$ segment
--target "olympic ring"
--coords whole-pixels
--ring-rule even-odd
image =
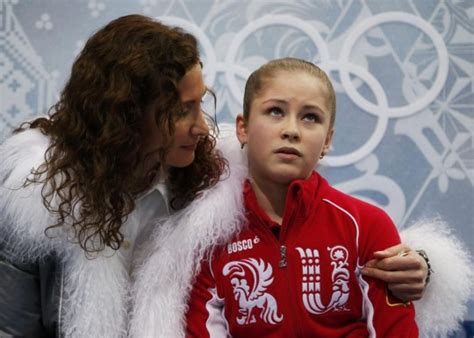
[[[367,30],[377,25],[388,22],[394,21],[398,21],[415,26],[431,37],[438,54],[438,72],[435,80],[431,88],[425,94],[422,98],[417,101],[401,107],[389,107],[383,110],[390,117],[404,117],[415,113],[421,110],[430,104],[438,95],[442,89],[447,78],[449,61],[447,48],[440,34],[426,21],[414,15],[403,12],[386,12],[372,17],[362,22],[349,33],[342,48],[340,61],[344,62],[348,62],[351,50],[360,35]],[[361,96],[353,87],[347,71],[341,72],[341,81],[349,97],[362,109],[375,115],[379,115],[380,107],[370,102]]]
[[[236,35],[232,41],[225,59],[226,65],[235,65],[235,60],[240,46],[251,34],[260,29],[272,25],[283,25],[296,28],[306,33],[318,48],[322,62],[329,60],[329,52],[325,41],[314,27],[308,23],[298,18],[288,15],[267,15],[248,24],[240,31]],[[232,93],[237,93],[241,92],[238,85],[230,72],[226,72],[226,76],[227,84],[231,90]]]
[[[375,130],[368,140],[360,147],[356,150],[346,155],[330,156],[331,155],[326,156],[324,160],[327,165],[335,167],[336,166],[343,166],[355,163],[356,162],[368,155],[375,149],[382,139],[386,130],[389,117],[385,114],[379,114]],[[388,101],[384,91],[381,85],[372,74],[362,67],[354,64],[337,62],[327,62],[320,65],[329,75],[331,70],[342,70],[348,73],[352,73],[365,81],[372,90],[379,104],[379,110],[385,111],[388,107]]]

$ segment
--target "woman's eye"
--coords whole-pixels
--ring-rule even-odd
[[[185,117],[189,114],[191,110],[188,108],[183,108],[176,112],[176,115],[175,115],[177,119],[180,119]]]

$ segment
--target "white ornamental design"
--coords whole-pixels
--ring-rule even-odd
[[[302,295],[304,306],[310,313],[318,315],[331,311],[347,311],[345,306],[349,297],[349,278],[350,274],[348,268],[348,250],[344,247],[339,245],[328,249],[330,252],[331,264],[333,268],[332,273],[332,294],[329,303],[324,305],[321,298],[321,289],[320,260],[319,251],[316,249],[304,249],[298,246],[296,249],[300,255],[302,267]]]
[[[253,309],[257,308],[261,309],[260,314],[260,319],[269,324],[276,324],[283,320],[283,315],[278,314],[277,302],[273,296],[266,291],[268,287],[273,281],[273,271],[272,266],[261,259],[248,258],[238,261],[233,261],[226,264],[223,269],[223,276],[229,275],[233,290],[234,297],[240,306],[239,313],[241,315],[236,318],[237,324],[243,325],[257,322]]]

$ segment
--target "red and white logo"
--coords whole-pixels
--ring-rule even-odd
[[[317,315],[325,313],[329,311],[345,311],[349,310],[345,306],[348,301],[349,295],[349,281],[350,273],[348,269],[348,250],[343,246],[339,245],[328,249],[332,267],[332,294],[328,304],[323,304],[321,297],[321,275],[320,271],[321,267],[320,260],[321,258],[317,249],[313,249],[297,247],[296,249],[300,255],[302,270],[302,296],[304,305],[307,311],[313,314]]]
[[[238,302],[240,315],[236,319],[238,324],[243,325],[257,322],[255,314],[259,312],[260,319],[266,323],[271,324],[276,324],[283,320],[283,315],[279,315],[277,303],[274,297],[266,291],[268,287],[273,281],[273,271],[272,266],[261,259],[248,258],[238,261],[233,261],[226,264],[223,269],[223,276],[229,275],[234,295],[234,299]]]

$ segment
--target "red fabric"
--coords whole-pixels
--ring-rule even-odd
[[[359,273],[361,267],[372,258],[374,252],[399,243],[400,239],[393,223],[381,209],[342,193],[329,186],[326,180],[316,173],[307,180],[294,181],[289,187],[279,239],[272,233],[271,228],[274,224],[258,205],[254,192],[247,181],[244,191],[248,225],[230,243],[214,251],[212,259],[203,263],[190,297],[189,310],[186,317],[188,337],[222,337],[227,334],[233,337],[365,337],[369,336],[388,337],[418,337],[413,304],[405,305],[388,300],[384,283],[374,279],[362,277]],[[364,307],[363,286],[366,285],[368,297]],[[286,247],[286,259],[282,258],[281,246]]]

